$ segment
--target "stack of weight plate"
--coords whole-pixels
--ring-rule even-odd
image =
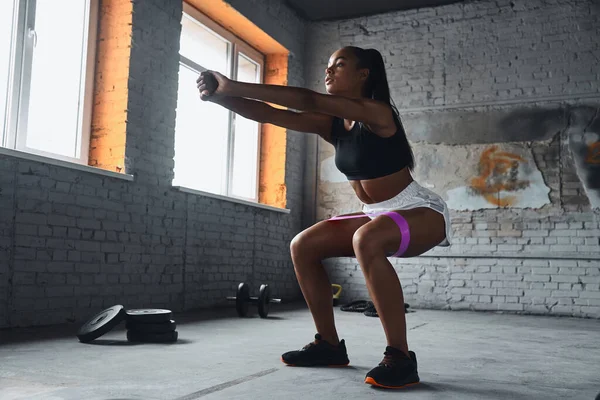
[[[170,310],[158,309],[135,309],[125,310],[124,305],[115,305],[96,314],[81,327],[77,333],[77,336],[82,343],[88,343],[100,337],[119,325],[122,321],[126,321],[127,335],[127,339],[131,342],[162,343],[171,343],[177,341],[178,335],[175,322],[172,318],[172,313]]]
[[[126,317],[127,339],[131,342],[160,343],[169,343],[177,341],[178,337],[178,333],[176,330],[176,324],[172,317],[172,313],[170,310],[158,309],[133,309],[126,311]]]

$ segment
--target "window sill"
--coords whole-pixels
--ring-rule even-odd
[[[128,181],[133,181],[134,177],[133,175],[117,173],[90,166],[52,158],[38,155],[17,150],[0,147],[0,155],[2,155],[19,158],[25,160],[38,162],[71,169],[79,170],[85,172],[102,175],[114,178],[122,179]]]
[[[240,204],[268,210],[286,214],[290,214],[291,210],[276,207],[247,200],[221,195],[188,188],[179,186],[174,186],[175,189],[185,193],[193,194],[205,197],[208,197]]]

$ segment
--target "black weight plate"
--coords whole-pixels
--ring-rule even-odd
[[[127,318],[130,321],[142,323],[154,323],[167,322],[171,320],[172,314],[171,310],[159,309],[132,309],[130,310],[126,310]]]
[[[271,294],[270,296],[270,290],[269,285],[263,284],[260,288],[258,300],[258,311],[261,318],[267,318],[269,311]]]
[[[246,316],[248,312],[248,308],[250,300],[249,289],[249,285],[245,283],[240,283],[238,287],[236,298],[236,308],[238,316],[242,317]]]
[[[131,342],[159,343],[169,343],[177,341],[178,337],[178,331],[175,331],[163,333],[146,333],[133,330],[127,330],[127,340]]]
[[[169,322],[157,323],[142,323],[131,321],[127,321],[126,325],[126,329],[131,330],[147,333],[162,333],[171,332],[176,330],[176,324],[174,320],[170,320]]]
[[[86,343],[96,339],[108,332],[125,319],[125,313],[123,305],[115,305],[96,314],[79,329],[77,336],[81,342]]]

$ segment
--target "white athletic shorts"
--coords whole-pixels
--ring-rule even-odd
[[[451,228],[449,212],[446,202],[437,194],[413,181],[401,192],[394,197],[383,202],[371,204],[364,204],[362,211],[373,219],[382,212],[398,210],[407,210],[424,207],[429,208],[443,215],[445,222],[446,238],[438,246],[446,247],[450,245],[451,239]]]

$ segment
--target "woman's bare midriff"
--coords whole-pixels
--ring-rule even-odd
[[[407,167],[397,172],[380,178],[365,180],[356,180],[350,181],[351,185],[360,201],[366,204],[372,204],[382,202],[392,198],[399,194],[402,191],[413,181],[413,179]]]

